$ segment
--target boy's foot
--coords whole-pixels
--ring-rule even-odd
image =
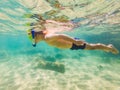
[[[111,44],[109,44],[108,47],[110,48],[110,52],[114,54],[118,54],[120,52]]]

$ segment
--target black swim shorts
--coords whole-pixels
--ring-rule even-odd
[[[86,45],[86,43],[82,44],[84,45],[79,45],[79,46],[73,43],[71,48],[69,49],[73,50],[84,49],[85,49]]]

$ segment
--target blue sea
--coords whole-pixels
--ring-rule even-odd
[[[115,55],[111,53],[104,52],[99,50],[78,50],[60,49],[50,46],[44,42],[38,43],[36,47],[33,47],[31,41],[28,39],[26,31],[32,27],[24,25],[29,22],[33,22],[36,20],[31,18],[26,18],[26,14],[44,13],[55,8],[50,5],[52,4],[46,1],[48,0],[0,0],[0,90],[120,90],[120,54]],[[69,17],[69,18],[75,22],[80,22],[80,26],[75,28],[71,31],[60,32],[70,36],[79,38],[87,42],[91,43],[95,43],[112,44],[120,51],[120,1],[118,0],[63,0],[58,0],[60,4],[67,7],[63,10],[58,13]]]

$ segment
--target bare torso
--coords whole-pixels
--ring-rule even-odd
[[[72,42],[68,40],[64,39],[66,38],[66,35],[58,34],[47,34],[45,37],[45,39],[46,43],[47,43],[52,46],[53,46],[60,48],[64,48],[62,49],[67,48],[71,48],[72,46]],[[71,37],[71,39],[72,39],[72,38]]]
[[[36,44],[37,42],[44,41],[48,44],[55,47],[59,48],[63,48],[63,49],[67,48],[71,48],[73,44],[73,43],[77,45],[83,45],[85,42],[81,40],[82,41],[78,40],[80,41],[74,39],[74,38],[71,37],[64,34],[53,34],[46,31],[44,31],[43,34],[41,34],[37,33],[35,39]]]

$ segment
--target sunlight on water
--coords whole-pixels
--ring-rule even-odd
[[[120,54],[115,55],[101,51],[95,50],[97,51],[82,51],[84,50],[72,51],[67,49],[65,50],[61,50],[57,48],[52,47],[48,45],[44,42],[38,43],[37,47],[33,47],[27,36],[26,31],[32,27],[25,24],[27,23],[36,22],[36,20],[32,18],[29,18],[29,14],[42,14],[45,19],[52,19],[58,16],[63,15],[62,19],[64,17],[70,20],[75,23],[79,21],[79,26],[71,30],[59,30],[60,33],[64,33],[74,37],[77,37],[91,43],[101,43],[108,44],[112,43],[117,48],[120,50],[120,1],[118,0],[58,0],[54,0],[59,4],[64,7],[64,9],[55,4],[52,0],[0,0],[0,29],[1,27],[0,34],[0,90],[120,90]]]

